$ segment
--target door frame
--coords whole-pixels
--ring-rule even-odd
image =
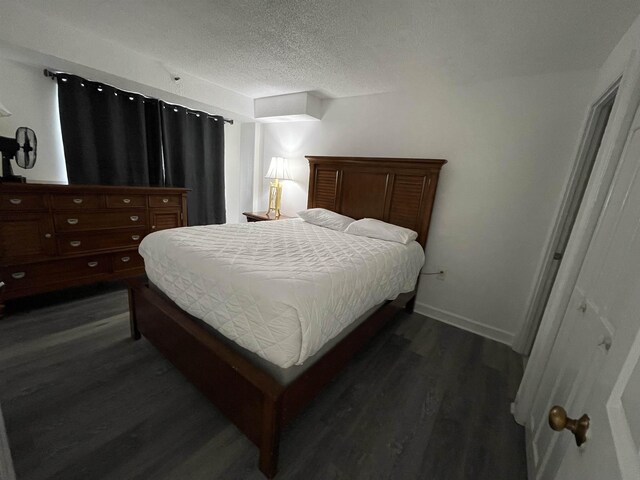
[[[578,152],[568,179],[556,218],[555,222],[547,240],[546,245],[538,270],[537,279],[529,299],[527,311],[524,324],[515,339],[512,347],[516,352],[526,356],[530,353],[534,341],[557,274],[553,276],[554,262],[563,260],[555,258],[561,240],[566,233],[567,222],[572,221],[574,226],[577,219],[578,211],[571,215],[574,203],[577,199],[579,186],[589,182],[597,158],[592,158],[595,136],[600,130],[602,112],[618,94],[621,76],[590,106],[581,138],[579,143]],[[591,172],[586,172],[588,165],[592,165]],[[568,245],[564,245],[565,252]],[[580,202],[585,200],[584,195]]]
[[[515,400],[512,406],[512,413],[519,424],[529,427],[532,406],[558,332],[562,323],[571,295],[602,210],[608,197],[613,178],[623,151],[634,115],[640,103],[640,56],[637,50],[633,50],[622,74],[603,91],[597,93],[597,99],[590,107],[579,146],[578,155],[582,154],[586,144],[596,109],[610,91],[619,83],[617,95],[609,120],[608,127],[604,135],[579,212],[577,217],[544,314]]]

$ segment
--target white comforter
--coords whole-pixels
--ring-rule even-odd
[[[346,234],[294,219],[289,220],[243,224],[179,228],[157,232],[146,237],[139,247],[149,279],[182,309],[206,322],[231,340],[283,368],[302,363],[359,316],[375,305],[413,289],[424,260],[424,252],[416,241],[408,245]]]

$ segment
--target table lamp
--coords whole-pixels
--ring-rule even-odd
[[[266,215],[269,216],[270,212],[274,211],[276,220],[280,217],[280,213],[282,192],[282,185],[280,184],[280,180],[290,180],[291,178],[288,167],[287,159],[280,157],[272,157],[268,171],[265,177],[274,180],[270,183],[269,200],[269,206]]]

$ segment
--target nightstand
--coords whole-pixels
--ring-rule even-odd
[[[275,214],[271,213],[270,216],[263,212],[243,212],[247,219],[247,222],[254,222],[265,221],[280,220],[289,219],[295,217],[291,217],[281,214],[279,218],[275,218]]]

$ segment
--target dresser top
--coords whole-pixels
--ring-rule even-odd
[[[0,182],[0,193],[6,192],[61,193],[59,194],[70,193],[92,192],[97,193],[136,193],[145,194],[164,193],[162,194],[173,193],[182,194],[190,191],[190,189],[173,187],[150,187],[128,186],[85,185],[69,185],[50,183],[26,183]]]

